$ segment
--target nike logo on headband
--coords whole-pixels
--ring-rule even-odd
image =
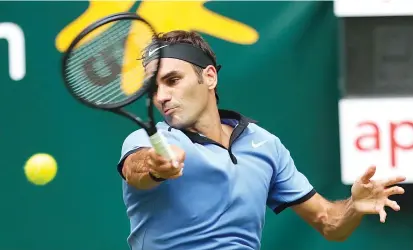
[[[145,68],[151,60],[158,58],[155,55],[158,50],[162,48],[162,58],[172,58],[182,60],[203,68],[205,68],[209,65],[212,65],[216,67],[217,71],[221,68],[215,62],[213,58],[200,48],[194,45],[186,43],[181,43],[167,44],[162,44],[156,45],[160,47],[153,46],[148,48],[147,56],[143,60],[143,64]]]
[[[153,53],[162,48],[167,46],[169,45],[163,45],[163,46],[156,48],[152,50],[149,50],[148,53],[148,57],[152,56],[153,54]]]

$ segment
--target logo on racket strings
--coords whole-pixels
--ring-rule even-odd
[[[97,73],[94,66],[98,59],[95,57],[91,57],[86,60],[83,66],[84,72],[90,81],[95,85],[101,86],[105,86],[111,83],[117,79],[121,71],[121,67],[114,57],[112,52],[108,49],[100,52],[100,58],[102,58],[105,64],[105,67],[109,69],[109,74],[104,75]]]

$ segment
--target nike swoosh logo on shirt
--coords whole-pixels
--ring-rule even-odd
[[[264,141],[262,141],[258,143],[254,143],[254,142],[253,140],[251,144],[253,148],[257,148],[263,145],[268,141],[266,140]]]

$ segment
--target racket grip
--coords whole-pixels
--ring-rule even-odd
[[[150,139],[150,141],[156,152],[165,158],[169,160],[174,160],[175,158],[174,152],[171,149],[165,137],[158,131],[153,135],[149,137]]]

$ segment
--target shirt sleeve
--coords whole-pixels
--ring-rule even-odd
[[[123,165],[126,158],[137,151],[142,148],[152,147],[147,134],[145,130],[144,129],[140,129],[136,131],[135,131],[126,137],[126,138],[123,143],[121,151],[121,156],[119,161],[117,165],[117,169],[122,178],[125,179],[122,172]]]
[[[271,180],[267,204],[276,214],[278,214],[288,207],[304,202],[312,197],[316,192],[315,190],[308,180],[302,173],[298,171],[291,156],[289,151],[285,147],[277,137],[276,142],[277,155],[275,158],[275,169]]]

